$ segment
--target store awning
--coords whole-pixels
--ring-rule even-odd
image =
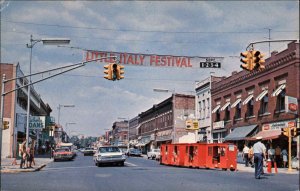
[[[268,92],[268,90],[265,90],[258,95],[260,96],[257,96],[256,101],[260,101]]]
[[[215,113],[220,107],[220,105],[217,105],[212,111],[212,113]]]
[[[225,141],[229,141],[230,140],[232,141],[243,140],[251,133],[252,133],[257,126],[258,125],[249,125],[251,126],[247,126],[239,127],[235,128],[229,135],[225,137]]]
[[[226,102],[224,106],[220,109],[222,111],[226,109],[230,104],[230,102]]]
[[[241,101],[241,98],[237,99],[231,106],[231,108],[233,108],[237,106]]]
[[[261,131],[257,134],[255,136],[251,137],[251,140],[256,140],[257,137],[262,137],[263,140],[277,139],[281,134],[281,130],[270,130],[268,131]]]
[[[247,103],[253,98],[253,94],[250,95],[244,100],[243,105],[249,104]]]
[[[286,84],[283,84],[277,88],[272,94],[273,97],[277,96],[281,93],[284,88],[285,90]]]

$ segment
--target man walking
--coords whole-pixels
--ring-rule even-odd
[[[258,140],[253,146],[254,159],[255,167],[255,177],[256,179],[260,179],[260,177],[263,171],[263,160],[265,159],[266,155],[266,148],[264,144],[262,143],[261,142],[262,137],[257,137],[256,139]]]
[[[249,159],[249,148],[245,143],[243,150],[243,157],[245,162],[245,166],[248,167]]]

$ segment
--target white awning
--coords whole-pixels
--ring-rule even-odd
[[[243,105],[245,105],[253,98],[253,94],[250,95],[244,100]]]
[[[286,84],[283,84],[277,88],[272,94],[273,97],[277,96],[281,93],[284,88],[285,90]]]
[[[237,106],[241,101],[241,98],[237,99],[231,106],[231,108],[233,108]]]
[[[220,105],[218,105],[213,109],[212,113],[215,113],[220,107]]]
[[[227,102],[220,110],[222,111],[226,109],[230,104],[230,102]]]
[[[260,96],[257,96],[256,101],[260,101],[268,92],[268,90],[265,90],[258,95]]]

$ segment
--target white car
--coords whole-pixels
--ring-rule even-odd
[[[118,164],[122,166],[124,166],[124,165],[126,158],[125,154],[123,154],[121,150],[116,146],[100,146],[94,155],[93,158],[95,165],[99,167],[102,165],[100,164]]]
[[[160,149],[152,149],[148,152],[147,153],[147,158],[150,159],[157,159],[155,160],[159,159],[160,155]]]

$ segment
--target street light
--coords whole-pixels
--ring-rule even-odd
[[[30,57],[29,74],[29,84],[33,83],[32,82],[31,79],[31,75],[32,57],[32,50],[35,44],[36,44],[39,42],[41,42],[46,45],[55,45],[64,44],[68,44],[70,43],[70,39],[56,38],[34,39],[33,38],[32,34],[30,37],[30,44],[27,44],[27,48],[30,48]],[[28,91],[27,94],[28,97],[27,102],[27,114],[26,131],[26,148],[28,147],[29,141],[29,122],[30,116],[29,118],[30,112],[30,93],[31,85],[29,85],[27,91]]]
[[[74,122],[68,122],[65,124],[66,132],[67,130],[67,126],[69,125],[73,125],[77,123]],[[70,135],[70,130],[69,133]]]
[[[59,104],[58,109],[58,125],[60,125],[60,111],[61,107],[75,107],[75,105],[63,105]]]

